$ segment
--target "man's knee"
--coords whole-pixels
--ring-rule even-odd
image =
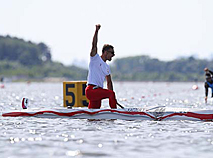
[[[91,109],[100,109],[101,105],[101,100],[97,100],[99,101],[89,101],[89,105],[88,108]]]

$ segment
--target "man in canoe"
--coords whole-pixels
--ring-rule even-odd
[[[109,104],[111,108],[116,109],[117,107],[116,105],[117,103],[114,91],[113,90],[113,86],[110,73],[110,68],[106,61],[111,61],[113,56],[115,56],[114,52],[114,48],[112,45],[106,44],[105,44],[102,49],[102,53],[101,57],[97,52],[98,33],[101,26],[99,23],[96,27],[95,33],[93,38],[92,47],[90,54],[89,73],[88,72],[87,83],[87,87],[85,91],[86,92],[86,96],[89,100],[89,103],[88,108],[91,109],[99,109],[101,106],[101,100],[104,99],[109,98]],[[107,89],[103,89],[103,85],[105,78],[107,82]]]
[[[211,71],[207,68],[204,69],[205,73],[206,80],[204,85],[205,89],[205,102],[207,102],[208,92],[208,88],[211,88],[212,90],[212,96],[210,97],[213,97],[213,72]]]

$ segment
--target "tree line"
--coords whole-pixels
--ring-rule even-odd
[[[61,63],[52,61],[51,54],[51,49],[44,43],[35,43],[14,37],[6,36],[0,36],[0,76],[3,75],[7,77],[17,76],[21,76],[30,79],[34,79],[36,78],[41,79],[45,77],[64,77],[70,80],[86,80],[88,70],[84,69],[74,66],[65,66]],[[190,57],[180,58],[170,61],[161,61],[157,59],[142,55],[141,56],[137,56],[115,59],[111,65],[113,80],[126,81],[204,81],[204,73],[203,69],[206,67],[213,70],[212,60],[202,59],[198,59],[192,56]]]
[[[65,66],[61,63],[52,61],[50,48],[44,43],[39,43],[37,44],[30,41],[25,41],[21,39],[15,37],[5,36],[0,36],[0,76],[10,77],[15,76],[19,78],[34,79],[41,79],[45,77],[64,77],[71,80],[85,79],[87,74],[87,70],[73,66]]]
[[[43,43],[36,44],[29,41],[27,42],[22,39],[19,39],[15,37],[13,38],[9,36],[3,37],[5,36],[0,36],[0,60],[16,61],[20,62],[20,64],[27,66],[43,64],[41,63],[51,61],[51,55],[49,47]]]
[[[114,76],[117,80],[142,81],[203,81],[204,79],[204,73],[203,68],[208,67],[209,69],[213,69],[213,65],[211,60],[201,59],[196,59],[196,58],[192,56],[183,58],[176,59],[171,61],[161,61],[157,59],[153,58],[151,58],[148,56],[133,56],[135,57],[130,57],[122,58],[115,60],[112,66],[112,72],[114,72]]]

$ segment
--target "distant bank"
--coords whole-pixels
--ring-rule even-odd
[[[29,41],[25,41],[21,39],[15,37],[5,36],[0,36],[0,76],[3,76],[14,81],[31,80],[37,80],[44,81],[49,78],[51,80],[61,79],[74,80],[86,80],[87,74],[87,69],[82,68],[75,66],[65,66],[61,63],[52,61],[50,48],[46,44],[42,43],[36,43]],[[116,59],[111,66],[112,72],[113,80],[126,81],[194,81],[204,81],[204,74],[203,69],[206,67],[213,69],[213,61],[205,59],[198,59],[192,56],[185,58],[181,58],[170,61],[161,61],[157,59],[151,58],[148,56],[140,55],[142,56],[136,56]]]

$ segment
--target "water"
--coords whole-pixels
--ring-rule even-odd
[[[2,158],[37,157],[42,158],[53,157],[51,158],[68,157],[103,157],[112,158],[116,157],[120,158],[127,157],[138,157],[186,158],[203,157],[208,158],[212,157],[213,151],[213,122],[189,121],[141,121],[107,120],[91,121],[83,119],[81,120],[74,120],[67,118],[54,119],[36,118],[18,118],[0,117],[0,154]],[[193,83],[156,83],[148,82],[144,83],[138,82],[116,82],[114,85],[119,103],[127,107],[147,107],[157,105],[165,105],[169,107],[200,108],[213,109],[213,102],[209,97],[208,104],[204,104],[204,92],[203,83],[198,83],[199,90],[192,90]],[[53,108],[62,107],[63,101],[63,94],[62,83],[33,83],[29,84],[23,83],[6,83],[4,89],[0,89],[0,104],[1,112],[10,109],[21,109],[21,97],[28,97],[30,102],[29,108]],[[103,103],[103,107],[108,108],[107,99]]]

